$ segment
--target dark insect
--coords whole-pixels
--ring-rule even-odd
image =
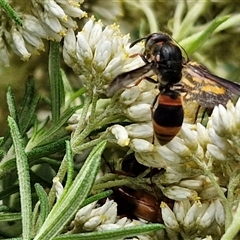
[[[125,187],[118,187],[113,189],[112,189],[114,193],[114,201],[117,202],[118,206],[118,214],[121,215],[125,215],[129,218],[133,219],[134,218],[140,218],[150,222],[156,222],[163,223],[160,205],[161,202],[155,197],[149,193],[145,191],[141,190],[135,190],[131,188]]]
[[[150,222],[156,222],[163,223],[161,210],[160,205],[162,201],[166,203],[172,210],[174,201],[168,198],[160,191],[155,189],[154,185],[150,185],[152,186],[152,193],[142,189],[134,189],[130,187],[123,186],[117,187],[112,188],[113,193],[112,197],[117,204],[118,214],[120,216],[126,216],[131,219],[135,219],[140,218]],[[122,167],[121,171],[115,172],[120,175],[124,175],[133,177],[133,178],[144,172],[148,167],[140,164],[136,159],[133,152],[130,154],[125,156],[122,162]],[[152,170],[144,177],[148,178],[160,173],[165,170],[154,169],[150,169]]]
[[[131,83],[145,79],[156,84],[156,81],[150,77],[156,74],[159,92],[152,105],[152,117],[153,127],[156,137],[161,145],[168,143],[174,138],[181,128],[183,122],[184,114],[183,106],[182,102],[196,101],[199,106],[210,109],[219,104],[225,105],[229,99],[236,95],[240,96],[240,85],[230,81],[214,75],[207,70],[207,68],[200,64],[186,60],[183,56],[179,47],[167,34],[161,33],[154,33],[139,39],[133,42],[130,47],[145,39],[145,50],[143,54],[139,54],[145,63],[142,67],[118,75],[110,84],[108,88],[108,96],[112,96],[116,92],[121,89],[126,87]]]

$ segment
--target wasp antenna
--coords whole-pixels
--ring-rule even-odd
[[[187,60],[187,62],[190,61],[190,60],[186,51],[177,40],[175,40],[171,35],[170,37],[182,50],[183,51],[185,56],[186,56]]]
[[[164,33],[166,34],[167,33],[168,34],[170,39],[174,42],[181,48],[185,55],[187,59],[187,62],[190,60],[186,51],[179,43],[177,40],[176,40],[171,36],[170,35],[168,31],[162,26],[160,26],[160,30]]]
[[[180,45],[182,44],[180,44],[176,41],[174,40],[177,44],[183,51],[187,59],[187,62],[190,61],[188,54],[185,49]]]
[[[131,48],[136,44],[141,41],[147,39],[147,36],[137,39],[130,44],[130,48]]]
[[[161,33],[162,33],[170,35],[169,31],[166,30],[168,29],[166,29],[161,25],[160,24],[160,29]],[[172,39],[171,36],[170,38]]]

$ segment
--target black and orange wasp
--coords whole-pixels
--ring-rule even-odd
[[[236,95],[240,96],[240,85],[212,74],[205,66],[185,59],[179,46],[172,40],[170,36],[164,33],[153,33],[131,43],[130,47],[145,39],[145,49],[143,54],[138,54],[146,64],[138,68],[118,75],[108,86],[108,96],[111,96],[120,89],[125,88],[131,83],[140,81],[143,79],[153,82],[158,83],[159,92],[152,104],[152,119],[155,135],[161,145],[168,143],[174,138],[181,128],[184,116],[182,101],[195,101],[204,108],[212,108],[219,104],[225,105],[229,99]],[[150,77],[154,75],[157,77],[157,82]]]

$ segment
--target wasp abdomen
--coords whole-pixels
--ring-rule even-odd
[[[159,94],[157,102],[157,107],[154,109],[153,114],[153,120],[152,118],[154,132],[157,139],[161,145],[167,144],[169,142],[174,138],[181,128],[183,122],[184,114],[183,108],[182,105],[181,96],[179,92],[170,90],[163,91],[165,92]]]

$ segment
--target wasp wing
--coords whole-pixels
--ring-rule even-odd
[[[183,75],[182,82],[187,93],[183,96],[185,101],[197,101],[199,105],[200,105],[206,108],[212,108],[217,105],[221,104],[225,105],[229,99],[233,98],[234,94],[240,96],[240,85],[225,79],[212,74],[209,70],[202,65],[194,62],[188,62],[183,65]]]
[[[117,91],[123,88],[125,88],[130,84],[137,81],[138,80],[144,79],[146,77],[153,75],[153,71],[152,70],[153,66],[153,62],[150,62],[138,68],[121,74],[116,77],[109,85],[107,91],[107,96],[110,97],[114,95]]]

